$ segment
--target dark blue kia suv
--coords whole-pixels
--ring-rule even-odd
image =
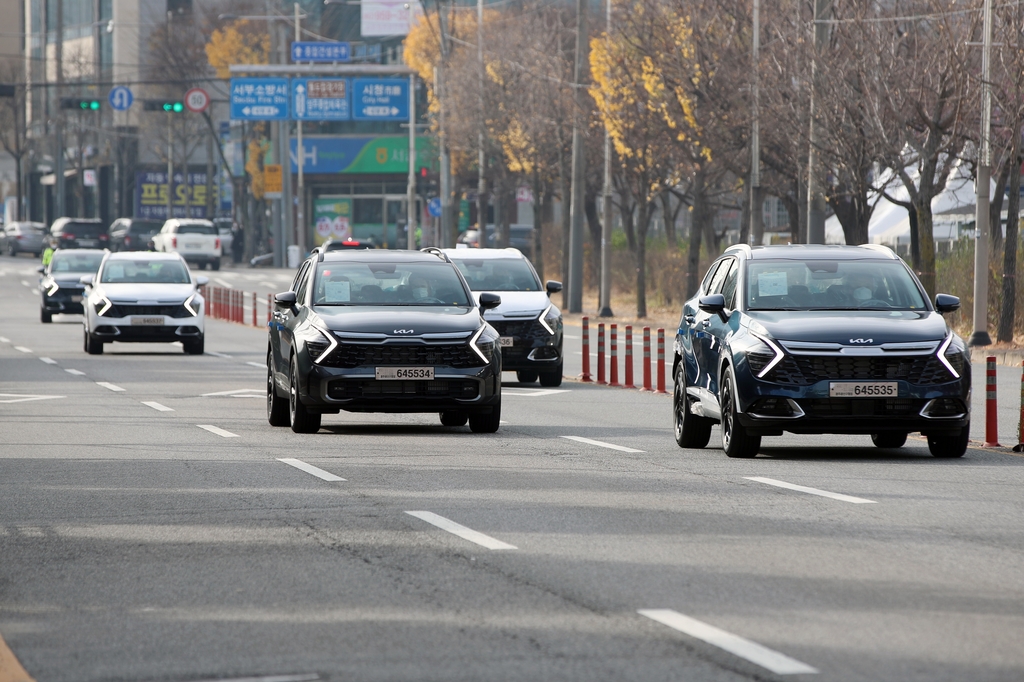
[[[712,424],[721,423],[722,446],[729,457],[755,457],[763,436],[781,435],[785,431],[801,434],[870,434],[876,447],[901,448],[910,432],[922,432],[935,457],[961,457],[967,449],[970,426],[971,361],[964,341],[947,325],[941,314],[959,309],[959,298],[938,293],[933,304],[909,267],[889,249],[880,245],[846,246],[796,245],[759,247],[732,246],[711,266],[696,295],[685,303],[674,345],[674,433],[680,448],[703,448],[709,443]]]

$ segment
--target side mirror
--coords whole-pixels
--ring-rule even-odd
[[[91,286],[94,281],[94,275],[82,275],[79,280],[80,283],[86,286]]]
[[[196,285],[201,287],[202,286],[206,286],[209,282],[209,278],[205,276],[200,275],[196,277]]]
[[[280,308],[294,308],[296,301],[296,293],[293,291],[287,291],[276,294],[274,299],[275,301],[275,305]]]
[[[554,294],[562,291],[563,287],[562,283],[558,281],[552,280],[548,280],[545,286],[548,296],[550,296]]]
[[[725,309],[725,301],[724,294],[711,294],[699,297],[698,304],[699,309],[705,312],[716,314],[722,314]]]
[[[483,310],[490,310],[496,308],[501,305],[501,298],[497,294],[486,292],[480,294],[479,301],[480,308]]]
[[[947,294],[936,294],[935,301],[935,309],[941,314],[958,310],[960,306],[960,301],[958,297]]]

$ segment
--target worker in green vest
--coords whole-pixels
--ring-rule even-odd
[[[53,256],[54,250],[51,244],[48,242],[45,248],[42,253],[42,266],[49,266]]]

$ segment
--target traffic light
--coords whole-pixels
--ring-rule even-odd
[[[144,100],[144,111],[162,111],[172,113],[180,113],[184,111],[185,107],[181,101],[167,100]]]
[[[75,109],[83,111],[100,111],[100,100],[88,98],[61,98],[60,105],[62,109]]]
[[[416,177],[416,195],[422,195],[426,187],[428,175],[428,169],[425,167],[421,167]]]

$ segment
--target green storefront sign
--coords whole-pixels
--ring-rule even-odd
[[[347,239],[352,237],[351,221],[352,215],[352,200],[347,198],[316,198],[313,203],[314,235],[315,245],[321,245],[328,239]]]

